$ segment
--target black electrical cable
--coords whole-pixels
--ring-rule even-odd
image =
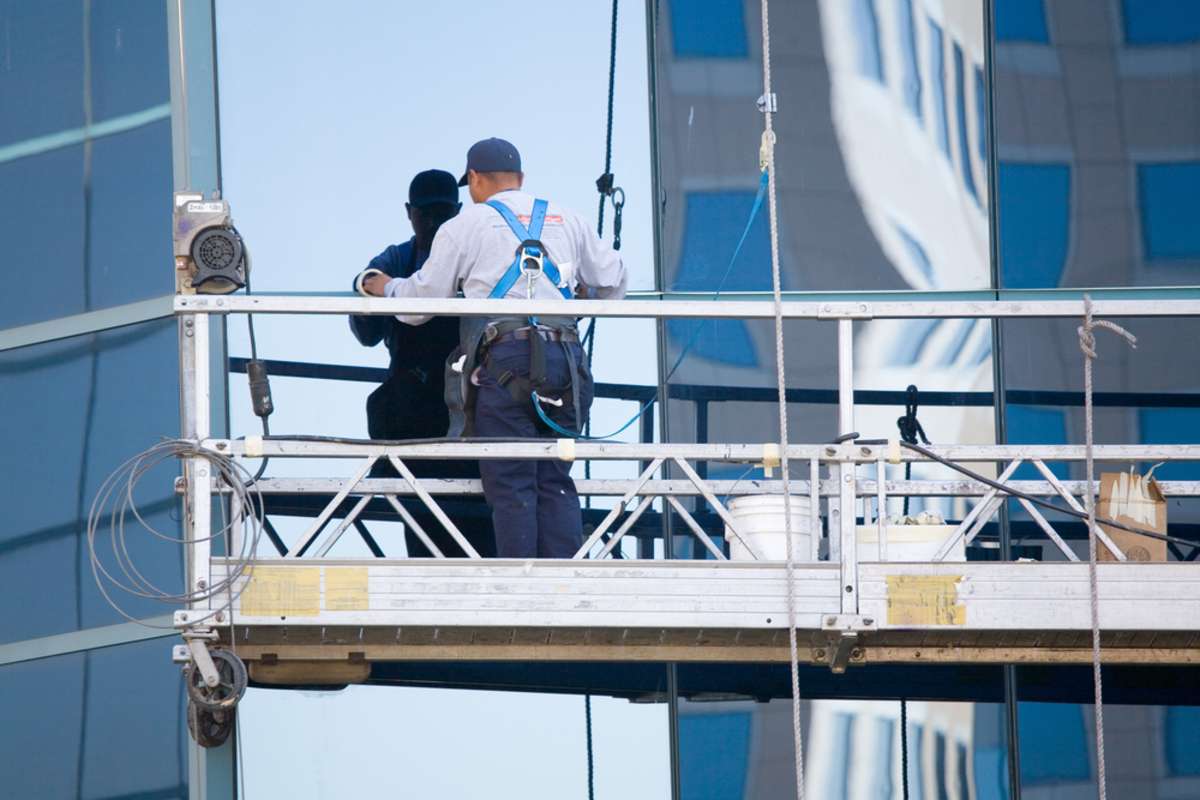
[[[902,697],[900,700],[900,718],[901,738],[900,742],[901,750],[901,762],[902,794],[903,800],[909,800],[908,750],[907,699]]]
[[[255,331],[252,312],[246,314],[250,342],[251,358],[247,366],[247,371],[254,411],[260,418],[264,438],[270,436],[268,417],[273,409],[265,364],[258,359]],[[264,457],[257,470],[251,478],[250,483],[255,483],[262,478],[269,462],[269,457]],[[246,275],[246,293],[248,297],[251,293],[249,264],[247,264]]]
[[[593,739],[591,694],[585,694],[585,717],[586,729],[587,763],[588,795],[589,800],[594,800],[595,796],[594,785],[594,762]]]
[[[920,454],[1007,495],[1022,499],[1046,509],[1087,521],[1088,515],[1072,508],[1059,505],[1008,486],[945,458],[919,444],[901,441],[901,446]],[[1194,541],[1147,530],[1106,518],[1097,516],[1096,523],[1151,538],[1200,549],[1200,543]],[[858,439],[855,443],[866,445],[886,445],[888,440],[868,440]]]

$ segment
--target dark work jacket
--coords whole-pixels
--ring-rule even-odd
[[[350,316],[350,326],[355,336],[364,346],[373,346],[382,341],[386,342],[390,357],[390,375],[413,371],[427,375],[431,385],[435,387],[439,398],[444,381],[444,366],[446,358],[459,342],[459,319],[455,317],[436,317],[419,326],[408,325],[390,316]],[[407,242],[390,246],[370,261],[368,268],[378,269],[392,277],[409,277],[418,270],[427,258],[428,253],[418,254],[414,237]]]

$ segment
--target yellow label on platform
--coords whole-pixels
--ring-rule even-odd
[[[957,601],[957,586],[963,576],[901,576],[887,576],[887,621],[889,625],[965,625],[965,606]]]
[[[318,616],[320,608],[320,567],[283,567],[255,566],[248,570],[249,582],[240,597],[240,614],[247,616]]]
[[[330,567],[325,569],[325,609],[331,611],[352,611],[369,610],[368,590],[368,569],[364,567]]]

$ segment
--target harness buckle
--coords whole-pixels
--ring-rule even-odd
[[[532,300],[535,282],[544,273],[545,255],[544,247],[540,241],[533,239],[526,239],[517,247],[516,254],[519,262],[521,273],[525,278],[527,283],[527,297]]]

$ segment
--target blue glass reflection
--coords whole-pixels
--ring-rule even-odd
[[[678,754],[680,766],[680,797],[684,800],[724,800],[743,797],[749,767],[752,714],[747,712],[691,713],[679,715]]]
[[[874,0],[853,0],[852,15],[857,46],[858,66],[860,74],[882,83],[884,82],[884,68],[880,48],[879,25]]]
[[[82,4],[77,0],[39,0],[39,2],[7,3],[0,7],[0,94],[4,109],[0,116],[0,145],[79,127],[84,123],[83,107]]]
[[[945,59],[942,28],[930,19],[929,25],[930,72],[932,91],[933,114],[936,138],[939,146],[945,155],[950,156],[950,147],[946,104],[947,100],[945,82]]]
[[[852,757],[853,729],[854,717],[846,713],[837,713],[833,715],[829,736],[831,741],[830,754],[830,763],[837,765],[845,765],[841,768],[836,768],[828,771],[828,779],[822,796],[836,800],[848,800],[849,776],[853,762]]]
[[[13,269],[36,271],[39,279],[24,281],[20,290],[0,292],[0,327],[16,326],[84,311],[83,238],[83,146],[72,146],[0,164],[0,187],[22,187],[20,191],[0,191],[0,241],[4,242],[5,263]],[[11,115],[0,114],[1,121]]]
[[[134,0],[91,2],[92,101],[94,120],[104,120],[169,102],[169,69],[167,47],[166,4],[138,2]]]
[[[173,184],[170,121],[162,120],[137,129],[95,141],[92,170],[92,205],[88,270],[91,308],[102,308],[171,293],[174,289],[174,273],[172,269],[171,212],[169,204]]]
[[[1166,708],[1164,721],[1165,737],[1165,758],[1169,774],[1175,776],[1200,776],[1200,757],[1197,753],[1197,746],[1200,741],[1200,707],[1190,706],[1178,706]]]
[[[1200,259],[1200,226],[1196,223],[1200,215],[1200,197],[1196,194],[1200,183],[1200,161],[1187,161],[1146,164],[1138,164],[1137,170],[1143,251],[1147,259],[1168,261]]]
[[[1003,288],[1034,288],[1057,287],[1060,283],[1068,251],[1070,216],[1070,168],[1067,164],[1001,162],[999,166],[998,207],[1001,284]]]
[[[964,183],[970,195],[978,206],[980,199],[973,173],[967,123],[965,74],[963,51],[956,41],[953,52],[954,56],[956,121],[957,121],[960,162],[960,169]]]
[[[1091,775],[1087,734],[1081,705],[1023,702],[1018,704],[1018,728],[1020,772],[1022,785],[1034,786],[1062,781],[1089,780]]]
[[[1038,407],[1009,404],[1006,408],[1007,442],[1013,444],[1067,444],[1067,412],[1063,409]],[[1043,480],[1042,474],[1035,467],[1027,463],[1020,466],[1013,474],[1013,478],[1019,480]],[[1054,462],[1048,465],[1053,473],[1062,480],[1069,476],[1069,466],[1062,462]]]
[[[1200,41],[1200,5],[1190,0],[1122,0],[1121,8],[1125,43],[1133,45],[1148,45],[1179,44]]]
[[[995,0],[995,36],[998,41],[1020,41],[1040,43],[1048,43],[1049,39],[1043,0]]]
[[[1145,444],[1183,444],[1192,442],[1200,429],[1200,409],[1192,408],[1143,408],[1137,410],[1139,434],[1138,441]],[[1160,480],[1200,480],[1200,463],[1194,462],[1164,463],[1156,469],[1154,474]],[[1149,470],[1152,465],[1148,463],[1141,466],[1143,471]]]
[[[902,67],[902,75],[901,88],[906,106],[919,122],[923,122],[922,91],[922,80],[917,52],[916,29],[913,13],[913,0],[897,0],[897,33],[899,41]]]
[[[672,38],[675,56],[679,58],[747,58],[749,53],[742,0],[671,0],[671,22]]]
[[[767,215],[760,213],[753,223],[737,262],[726,278],[730,258],[753,205],[755,193],[748,191],[687,192],[685,203],[685,225],[680,259],[673,287],[677,291],[751,291],[772,289]],[[672,341],[682,348],[696,337],[690,354],[735,366],[757,366],[759,360],[746,323],[741,320],[698,320],[674,319],[667,322],[667,331]]]
[[[7,523],[0,527],[0,584],[24,596],[40,598],[26,613],[0,617],[0,643],[122,621],[97,594],[83,538],[83,524],[99,485],[110,472],[131,455],[178,428],[178,392],[175,321],[165,320],[0,354],[0,396],[12,399],[0,419],[0,439],[11,445],[0,451],[0,475],[22,475],[22,480],[0,484],[0,501],[8,511]],[[169,590],[182,583],[182,554],[179,548],[130,531],[131,552],[150,580]],[[178,524],[170,517],[177,508],[172,482],[178,468],[171,463],[147,475],[135,497],[153,525],[178,536]],[[135,616],[165,613],[160,604],[126,598],[122,603]],[[44,458],[29,458],[30,453],[53,454]]]

